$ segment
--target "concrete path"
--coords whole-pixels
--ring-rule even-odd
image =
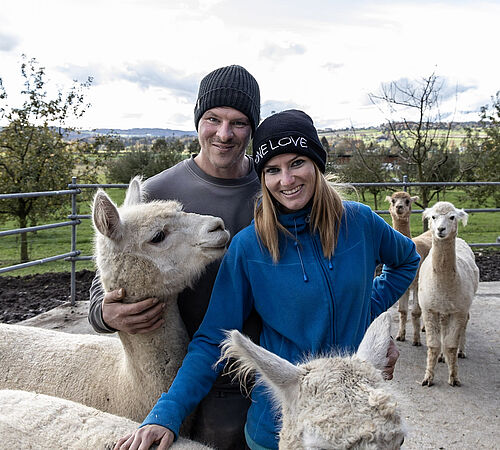
[[[500,317],[500,282],[481,283],[471,309],[471,317],[467,330],[467,358],[459,360],[459,376],[462,383],[462,387],[452,387],[447,384],[447,365],[439,363],[436,371],[435,385],[429,388],[421,386],[426,364],[425,333],[422,337],[423,347],[412,347],[411,341],[397,342],[400,354],[395,373],[395,378],[387,384],[395,391],[409,428],[409,432],[402,449],[500,449],[500,335],[499,331]],[[21,323],[36,326],[73,333],[94,333],[86,318],[88,302],[77,302],[77,306],[64,305]],[[398,316],[397,311],[394,306],[391,310],[393,317],[395,335],[398,325]],[[407,336],[412,336],[413,330],[410,320],[407,326]]]

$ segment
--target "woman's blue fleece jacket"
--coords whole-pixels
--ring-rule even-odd
[[[391,306],[406,290],[414,278],[420,258],[412,241],[393,229],[367,206],[354,202],[344,202],[345,211],[334,256],[331,260],[324,257],[319,236],[310,232],[308,208],[295,213],[279,215],[279,220],[297,239],[280,235],[280,260],[276,265],[257,237],[253,222],[234,237],[220,267],[205,318],[189,346],[188,353],[168,393],[163,394],[143,423],[164,425],[177,435],[182,422],[208,392],[221,367],[213,368],[220,355],[219,345],[224,337],[223,330],[241,329],[253,306],[262,318],[261,346],[293,363],[301,361],[305,355],[318,354],[334,351],[355,351],[371,321]],[[278,448],[279,420],[264,387],[257,385],[252,392],[252,403],[248,412],[246,428],[249,435],[256,443],[269,448]],[[374,279],[375,266],[384,263],[383,273]]]

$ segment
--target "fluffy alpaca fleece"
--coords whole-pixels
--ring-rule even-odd
[[[459,386],[457,356],[465,357],[465,333],[471,304],[479,283],[479,271],[472,251],[465,241],[457,237],[459,220],[466,226],[468,215],[463,209],[459,210],[448,202],[438,202],[431,208],[424,210],[424,216],[429,220],[433,242],[429,255],[420,268],[419,281],[419,300],[426,330],[427,356],[427,365],[422,385],[432,386],[434,378],[434,370],[437,359],[442,351],[448,365],[449,373],[448,383],[453,386]]]
[[[34,391],[67,399],[137,421],[142,421],[161,394],[168,389],[187,350],[188,338],[177,307],[177,294],[199,276],[208,263],[222,256],[229,237],[221,219],[182,212],[179,203],[171,201],[142,203],[143,194],[140,179],[134,179],[130,184],[123,207],[118,208],[102,190],[96,194],[93,206],[93,220],[97,233],[95,254],[102,281],[106,291],[121,287],[125,288],[127,296],[125,302],[131,303],[150,297],[156,297],[165,304],[163,326],[148,334],[131,335],[120,331],[118,340],[104,336],[76,335],[24,326],[0,324],[0,388]]]
[[[7,449],[27,449],[50,450],[58,449],[79,450],[97,449],[102,450],[111,450],[118,439],[135,430],[140,425],[128,419],[107,413],[64,399],[31,392],[12,390],[0,390],[0,447]],[[211,450],[207,446],[180,438],[171,446],[172,450]]]
[[[223,355],[221,359],[236,358],[238,367],[234,369],[238,376],[243,378],[256,371],[258,381],[268,386],[282,414],[279,448],[284,450],[307,449],[396,449],[400,447],[405,433],[402,419],[394,396],[387,391],[387,384],[383,381],[381,370],[385,364],[390,337],[391,318],[389,313],[384,313],[371,325],[355,355],[314,358],[296,366],[272,353],[254,344],[235,330],[228,333],[223,345]]]
[[[416,196],[411,196],[407,192],[399,191],[385,198],[390,203],[389,210],[392,220],[393,228],[408,237],[412,239],[421,258],[416,276],[409,288],[398,301],[399,323],[399,329],[396,338],[399,341],[405,341],[406,337],[406,326],[410,293],[413,293],[412,323],[414,332],[412,344],[415,346],[421,346],[420,333],[420,323],[421,311],[418,300],[418,274],[422,263],[427,256],[432,245],[432,235],[430,230],[412,238],[410,228],[410,217],[413,203],[420,197]]]

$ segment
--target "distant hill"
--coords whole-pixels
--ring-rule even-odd
[[[70,139],[76,139],[89,138],[98,135],[115,134],[124,138],[143,137],[170,137],[197,136],[197,132],[193,130],[193,131],[178,130],[158,128],[142,128],[120,129],[99,128],[92,130],[80,130],[79,133],[70,133]]]

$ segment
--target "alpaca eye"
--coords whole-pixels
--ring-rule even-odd
[[[434,215],[431,217],[434,221],[436,218],[436,216]]]
[[[408,207],[409,204],[409,200],[405,200],[407,201],[405,202]]]
[[[164,231],[162,230],[158,232],[157,232],[150,242],[156,244],[162,242],[165,238],[166,236]]]
[[[450,216],[450,220],[452,221],[455,220],[455,216]]]

